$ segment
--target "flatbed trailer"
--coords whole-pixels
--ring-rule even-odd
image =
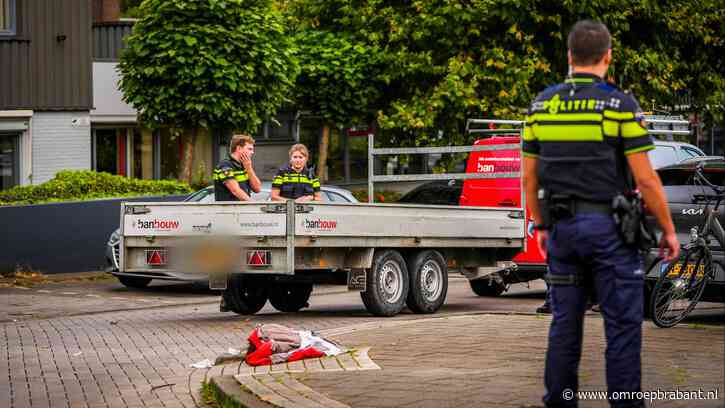
[[[525,244],[525,222],[522,208],[464,207],[392,204],[297,203],[288,201],[283,203],[261,202],[235,203],[123,203],[121,209],[121,227],[119,272],[149,277],[159,274],[180,273],[191,270],[209,274],[210,287],[222,290],[226,309],[242,314],[253,314],[260,310],[268,299],[277,310],[293,312],[306,307],[314,283],[340,284],[360,292],[367,310],[375,315],[393,316],[407,306],[416,313],[433,313],[443,304],[446,296],[449,270],[471,275],[482,268],[500,270]]]

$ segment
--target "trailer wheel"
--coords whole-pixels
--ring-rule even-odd
[[[415,313],[433,313],[439,309],[443,304],[447,295],[448,281],[447,265],[444,258],[438,251],[432,250],[426,250],[415,254],[409,259],[410,289],[407,298],[406,303],[409,309]]]
[[[360,293],[362,300],[367,310],[375,316],[394,316],[404,308],[409,288],[409,280],[407,267],[405,261],[399,252],[392,250],[384,250],[375,254],[371,268],[368,272],[365,291]]]
[[[279,311],[284,312],[296,312],[301,309],[309,306],[308,302],[313,288],[312,284],[298,283],[287,283],[270,288],[269,293],[269,300],[273,307]]]
[[[262,283],[241,275],[234,274],[229,277],[227,289],[222,294],[225,307],[229,310],[242,315],[250,315],[255,313],[263,308],[267,300],[267,289]]]
[[[140,277],[122,276],[118,276],[119,281],[125,286],[131,288],[138,288],[136,289],[144,288],[148,286],[152,279],[150,278]]]
[[[479,296],[488,296],[493,297],[498,296],[504,292],[506,288],[504,284],[500,283],[495,280],[491,279],[484,278],[482,279],[470,280],[469,283],[474,293]]]

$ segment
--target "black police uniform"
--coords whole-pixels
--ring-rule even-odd
[[[280,168],[273,180],[272,187],[280,189],[280,196],[289,199],[294,199],[308,195],[314,195],[314,193],[319,192],[321,187],[319,179],[315,175],[313,170],[305,166],[300,173],[296,172],[289,164]]]
[[[215,197],[215,201],[239,201],[224,184],[225,181],[234,179],[238,181],[241,189],[251,196],[251,186],[249,182],[249,177],[242,164],[230,156],[228,159],[222,160],[214,170],[213,174]]]
[[[547,249],[553,318],[550,329],[545,372],[546,393],[543,400],[549,406],[576,406],[577,376],[582,344],[583,317],[587,306],[588,285],[595,289],[604,319],[607,343],[606,356],[606,374],[609,392],[636,392],[641,390],[641,325],[643,318],[643,292],[644,276],[641,259],[636,248],[626,245],[620,237],[611,213],[611,202],[615,196],[627,190],[627,168],[626,155],[653,149],[653,143],[646,129],[638,102],[630,95],[592,74],[575,74],[563,83],[548,88],[538,95],[529,109],[523,136],[523,155],[538,158],[538,180],[549,197],[555,196],[570,209],[555,219],[549,234]],[[609,400],[613,406],[644,406],[641,400]]]

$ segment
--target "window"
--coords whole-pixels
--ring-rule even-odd
[[[275,120],[269,120],[264,122],[259,128],[257,132],[253,137],[258,141],[289,141],[296,140],[296,112],[279,112],[275,117]]]
[[[686,147],[682,147],[681,151],[683,159],[689,159],[689,158],[702,156],[705,155],[701,152],[693,148]]]
[[[0,0],[0,36],[7,35],[14,35],[16,28],[16,15],[15,0]]]
[[[94,170],[100,172],[106,172],[112,174],[123,174],[120,171],[125,158],[121,157],[124,149],[120,146],[123,140],[118,134],[118,129],[95,129],[93,142],[94,156]]]
[[[0,134],[0,190],[7,189],[19,184],[19,153],[18,155],[19,136],[15,134]]]
[[[673,147],[667,146],[657,145],[654,149],[649,151],[648,154],[653,167],[656,169],[672,164],[678,163],[677,153]]]

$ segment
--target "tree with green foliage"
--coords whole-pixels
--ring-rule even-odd
[[[320,138],[317,167],[319,176],[323,181],[327,179],[325,172],[331,127],[341,127],[353,125],[368,124],[374,120],[376,107],[381,103],[383,84],[378,78],[383,69],[379,48],[357,41],[344,33],[333,33],[302,27],[295,35],[300,65],[300,74],[297,79],[295,90],[295,101],[299,109],[307,110],[322,118],[323,126]]]
[[[150,127],[166,126],[183,130],[183,152],[180,179],[189,182],[191,178],[194,142],[199,128],[232,128],[251,133],[267,118],[275,114],[278,108],[287,101],[298,71],[298,67],[290,37],[286,35],[282,17],[269,0],[145,0],[140,6],[141,19],[135,24],[133,32],[127,39],[127,47],[122,54],[119,68],[122,75],[120,85],[125,101],[137,108],[141,122]]]
[[[674,106],[684,94],[693,101],[690,110],[701,114],[706,120],[722,122],[725,109],[725,79],[722,68],[725,56],[725,9],[719,0],[640,2],[601,0],[587,2],[508,0],[419,0],[400,2],[377,0],[288,0],[283,6],[302,25],[376,49],[384,70],[365,80],[384,84],[380,91],[386,103],[370,105],[377,111],[378,126],[386,130],[387,143],[395,145],[460,144],[472,142],[464,134],[465,119],[471,117],[521,117],[530,100],[546,86],[561,81],[567,72],[566,36],[570,27],[579,19],[592,17],[607,24],[613,36],[614,63],[610,73],[615,81],[633,92],[645,108]]]

